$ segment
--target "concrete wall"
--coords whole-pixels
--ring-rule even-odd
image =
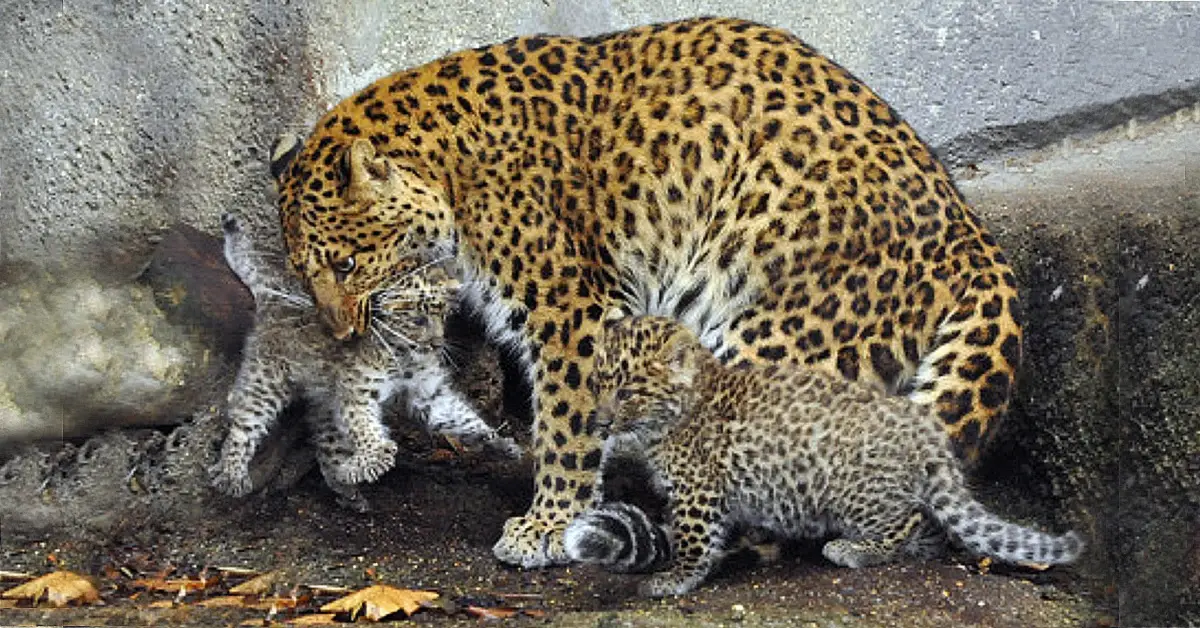
[[[124,271],[143,261],[154,233],[177,219],[214,231],[217,216],[225,210],[257,208],[269,220],[263,151],[281,130],[303,130],[329,105],[378,76],[460,49],[535,31],[590,34],[647,22],[704,14],[733,14],[772,23],[795,31],[873,85],[952,161],[970,160],[1010,146],[1051,143],[1069,133],[1157,115],[1200,99],[1200,5],[1187,2],[1132,2],[1085,0],[986,3],[904,0],[888,3],[845,0],[815,3],[774,0],[695,1],[444,0],[438,3],[313,0],[287,3],[184,0],[8,0],[0,12],[0,263],[59,260]]]

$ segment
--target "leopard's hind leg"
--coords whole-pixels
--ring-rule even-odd
[[[912,384],[911,399],[932,405],[950,437],[955,452],[968,468],[976,464],[990,437],[995,433],[1012,395],[1016,371],[1020,364],[1022,333],[1019,325],[1020,307],[1013,277],[1000,252],[995,249],[974,251],[965,256],[980,269],[962,279],[957,308],[947,312],[939,323],[930,349],[923,355]]]

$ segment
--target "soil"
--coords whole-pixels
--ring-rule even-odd
[[[104,605],[58,609],[20,608],[0,610],[0,623],[19,625],[180,625],[184,626],[271,625],[264,610],[196,606],[198,600],[219,595],[247,576],[224,575],[224,582],[187,596],[170,608],[150,608],[177,599],[173,593],[139,593],[132,580],[173,568],[173,578],[218,574],[218,568],[238,567],[262,572],[280,569],[285,575],[275,589],[285,596],[299,584],[358,588],[378,582],[441,593],[443,605],[417,612],[409,621],[424,623],[477,623],[468,607],[523,609],[509,621],[560,626],[664,626],[721,625],[822,626],[1068,626],[1113,625],[1112,616],[1096,606],[1086,584],[1070,568],[1039,572],[994,566],[989,570],[966,558],[853,570],[838,568],[822,560],[813,546],[788,546],[770,563],[747,555],[733,557],[719,574],[692,595],[657,602],[637,597],[638,576],[614,575],[591,568],[569,567],[527,571],[506,567],[493,558],[490,550],[506,518],[524,511],[531,497],[531,465],[436,447],[421,433],[404,434],[399,464],[378,483],[365,488],[373,510],[363,515],[338,506],[317,472],[307,474],[291,489],[239,500],[213,495],[205,497],[198,517],[159,521],[139,519],[116,523],[106,535],[47,535],[40,539],[5,533],[0,562],[5,570],[42,573],[61,568],[98,576]],[[295,611],[276,614],[275,623],[310,612],[339,595],[325,592]]]

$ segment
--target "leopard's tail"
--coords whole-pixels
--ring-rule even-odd
[[[978,556],[985,556],[1008,563],[1053,565],[1070,563],[1076,560],[1082,552],[1084,545],[1080,536],[1073,531],[1059,537],[1006,521],[985,509],[969,492],[965,486],[956,461],[948,460],[941,462],[929,462],[929,489],[925,500],[934,515],[968,551]]]
[[[627,573],[650,572],[664,568],[672,559],[670,532],[666,527],[653,522],[642,509],[634,505],[616,502],[602,504],[580,514],[566,528],[564,539],[566,553],[573,561],[599,565],[610,571]]]

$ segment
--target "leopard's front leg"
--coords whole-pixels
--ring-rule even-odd
[[[581,310],[581,316],[570,317],[557,312],[553,319],[531,321],[532,330],[556,329],[534,353],[536,357],[533,367],[534,421],[532,452],[535,462],[535,492],[530,509],[522,516],[510,518],[493,550],[499,560],[526,568],[542,567],[569,562],[563,543],[563,532],[572,518],[595,503],[597,474],[601,458],[601,441],[591,433],[591,416],[595,403],[585,383],[592,370],[592,354],[595,332],[600,325]]]

